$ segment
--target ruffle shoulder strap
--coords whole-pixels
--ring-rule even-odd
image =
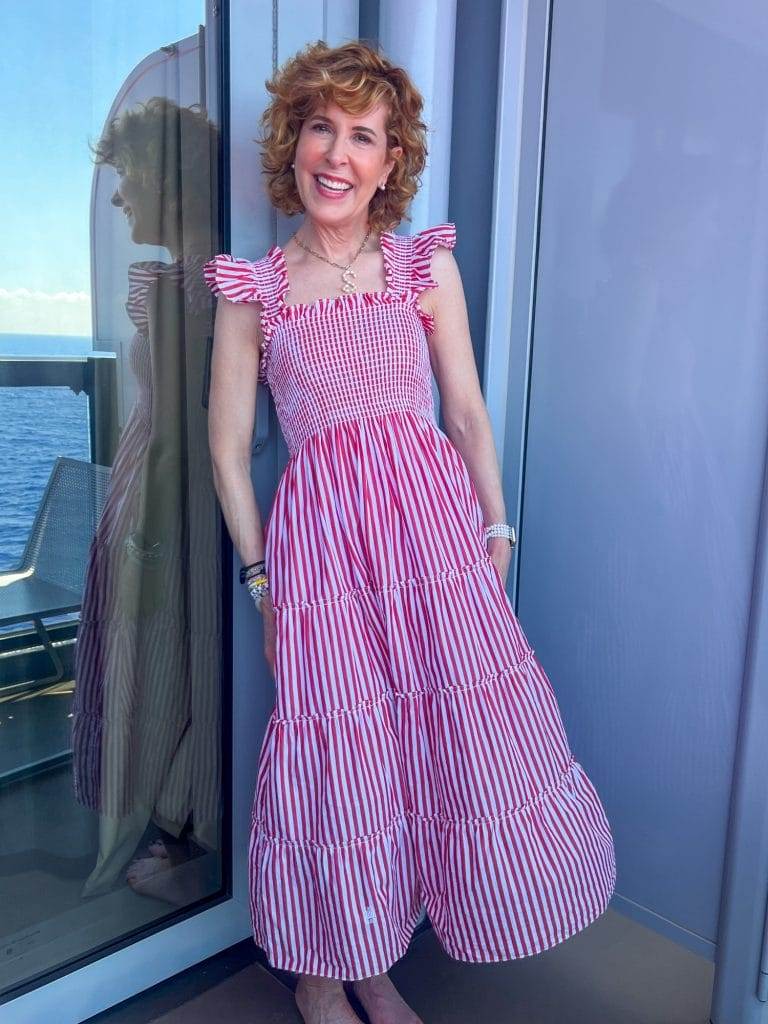
[[[273,331],[280,313],[284,296],[288,289],[287,274],[277,246],[272,246],[265,256],[255,262],[227,254],[219,254],[203,265],[203,278],[215,296],[222,296],[235,303],[248,302],[258,302],[262,304],[261,324],[264,341],[261,352],[258,378],[262,382],[266,382],[269,347]]]
[[[279,289],[279,260],[275,259],[276,247],[272,247],[265,257],[256,261],[235,257],[229,254],[219,254],[203,265],[203,275],[206,283],[216,297],[222,295],[231,302],[261,302],[268,306],[277,296]]]
[[[412,236],[411,270],[411,285],[419,292],[427,289],[439,287],[431,275],[431,262],[433,254],[437,246],[442,246],[450,250],[454,249],[456,242],[456,232],[455,223],[448,222],[427,228]]]
[[[125,307],[130,319],[139,330],[146,332],[149,328],[148,299],[151,287],[163,280],[173,282],[183,293],[185,307],[192,315],[210,315],[211,305],[211,295],[205,287],[200,272],[201,266],[206,257],[199,254],[184,254],[183,260],[177,260],[171,263],[156,260],[138,261],[128,265],[128,296]]]
[[[453,251],[456,243],[456,228],[454,222],[447,222],[424,229],[411,237],[411,248],[409,270],[409,285],[416,297],[425,290],[437,288],[439,284],[432,278],[431,265],[433,253],[439,245]],[[423,310],[417,300],[416,310],[427,334],[431,334],[434,329],[434,318]]]
[[[173,265],[154,260],[132,262],[128,268],[128,296],[125,305],[126,312],[131,320],[138,329],[144,331],[148,328],[148,316],[147,301],[149,290],[153,283],[157,281],[163,271]]]

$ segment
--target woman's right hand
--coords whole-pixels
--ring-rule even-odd
[[[268,590],[262,597],[260,605],[260,609],[264,622],[264,653],[274,679],[276,677],[275,670],[275,655],[276,619],[275,612],[270,592]]]

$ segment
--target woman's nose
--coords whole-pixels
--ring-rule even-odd
[[[328,158],[335,164],[344,161],[346,156],[346,144],[343,138],[339,135],[337,135],[329,147]]]

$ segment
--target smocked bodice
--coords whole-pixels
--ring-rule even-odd
[[[346,306],[318,317],[310,315],[278,324],[272,336],[268,380],[283,433],[290,452],[294,454],[306,438],[323,428],[342,421],[395,412],[409,412],[435,420],[430,365],[425,334],[419,319],[408,304],[402,302],[377,305]]]
[[[310,436],[334,424],[393,413],[409,413],[435,421],[431,370],[427,337],[434,329],[434,321],[417,302],[422,290],[436,286],[429,269],[435,246],[455,247],[455,225],[446,223],[407,237],[385,232],[380,236],[387,283],[385,291],[344,294],[305,303],[285,305],[288,282],[284,253],[274,245],[263,259],[253,262],[222,254],[204,267],[205,279],[214,292],[236,302],[257,301],[262,303],[261,325],[264,339],[259,368],[259,381],[269,386],[286,443],[292,457]]]

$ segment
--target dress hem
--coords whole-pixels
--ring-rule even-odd
[[[343,981],[361,980],[388,971],[392,966],[406,955],[413,940],[413,934],[422,916],[424,905],[420,904],[419,909],[405,929],[408,934],[408,940],[396,947],[394,951],[378,958],[370,973],[364,973],[360,971],[344,972],[344,968],[323,964],[319,969],[305,958],[301,960],[290,956],[271,951],[269,946],[263,944],[255,933],[253,937],[255,944],[264,951],[271,966],[277,969],[297,974],[305,974]]]
[[[522,959],[542,953],[559,945],[578,934],[599,919],[607,910],[615,890],[617,875],[616,866],[614,860],[604,894],[595,909],[590,910],[575,923],[552,939],[525,947],[522,951],[512,954],[505,948],[492,951],[484,950],[462,951],[448,941],[441,939],[431,920],[430,924],[441,947],[452,959],[467,963],[494,963]]]
[[[543,953],[567,941],[597,921],[607,910],[615,890],[617,876],[616,865],[614,860],[606,889],[599,903],[563,932],[548,940],[511,951],[509,946],[493,950],[485,949],[461,950],[438,933],[429,915],[428,909],[422,906],[406,929],[409,934],[408,942],[398,946],[394,952],[378,958],[371,974],[352,969],[342,973],[343,969],[324,964],[318,969],[317,965],[272,951],[254,933],[253,941],[264,953],[273,968],[296,974],[304,974],[349,982],[375,976],[388,971],[409,952],[414,936],[414,932],[425,908],[429,925],[438,943],[447,956],[458,962],[478,964],[487,964],[514,961]]]

